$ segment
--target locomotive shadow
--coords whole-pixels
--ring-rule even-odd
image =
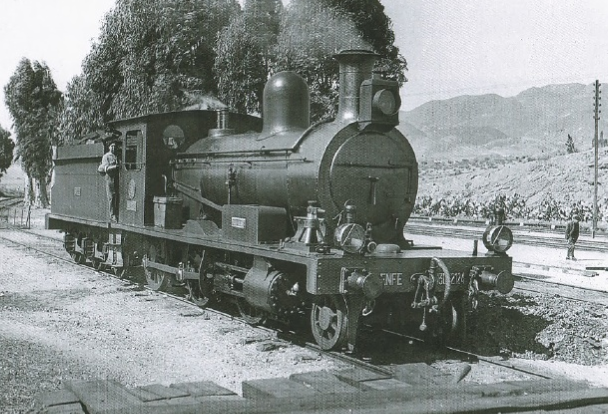
[[[519,294],[514,294],[510,296],[500,296],[486,295],[480,296],[480,304],[477,314],[470,318],[467,329],[467,339],[464,345],[467,350],[485,356],[520,356],[524,355],[533,359],[550,359],[553,355],[553,351],[537,341],[538,334],[554,322],[532,312],[534,308],[542,306],[533,298]]]
[[[526,309],[538,306],[537,302],[530,298],[520,295],[514,295],[507,297],[481,295],[479,308],[476,314],[470,315],[467,324],[465,339],[459,344],[453,344],[456,348],[487,357],[497,357],[506,358],[515,356],[524,358],[545,360],[553,357],[553,351],[537,341],[538,334],[553,323],[543,317],[525,312]],[[422,362],[430,364],[437,361],[462,358],[462,354],[456,354],[447,348],[439,346],[430,346],[426,343],[414,339],[392,335],[387,332],[363,328],[358,339],[358,351],[361,357],[373,363],[384,365]],[[423,337],[415,327],[404,333],[419,338]]]

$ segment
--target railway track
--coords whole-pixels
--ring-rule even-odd
[[[22,229],[12,229],[13,233],[36,238],[35,245],[21,238],[8,237],[6,233],[0,233],[0,239],[25,250],[33,251],[37,253],[74,266],[98,273],[120,280],[125,279],[109,271],[97,270],[88,265],[75,262],[65,251],[59,239]],[[379,367],[361,360],[353,356],[336,352],[328,352],[320,349],[317,345],[307,341],[306,338],[288,331],[279,331],[259,325],[254,327],[265,333],[276,334],[282,340],[292,344],[296,344],[334,359],[384,375],[390,375],[391,371],[387,368]],[[135,275],[131,283],[141,285],[142,289],[154,292],[169,299],[181,302],[194,309],[201,311],[201,308],[185,297],[185,288],[182,293],[179,287],[165,291],[155,291],[147,286],[140,275]],[[205,311],[227,318],[245,325],[252,326],[245,320],[236,316],[228,310],[206,307]]]
[[[322,350],[307,337],[293,332],[259,325],[254,328],[265,334],[275,335],[279,343],[295,345],[311,350],[327,357],[366,371],[389,378],[394,375],[401,363],[374,363],[368,362],[376,357],[365,354],[350,354],[342,352]],[[0,232],[0,240],[23,249],[75,266],[120,280],[124,279],[110,271],[103,271],[97,270],[88,265],[75,262],[65,251],[60,239],[24,229],[13,229],[9,231]],[[544,374],[522,369],[496,359],[475,354],[468,351],[452,347],[432,350],[444,358],[471,363],[491,365],[525,374],[537,378],[550,378]],[[423,340],[396,332],[384,330],[382,334],[391,336],[390,342],[400,341],[399,349],[411,348],[405,353],[422,354],[428,353],[428,348]],[[158,294],[172,300],[181,302],[201,312],[201,308],[185,297],[185,289],[178,288],[167,291],[154,291]],[[210,312],[245,325],[251,326],[246,320],[237,316],[229,309],[205,307],[205,312]],[[131,283],[140,285],[142,289],[153,291],[144,284],[142,275],[135,275]],[[468,372],[458,374],[460,381]]]
[[[535,293],[542,294],[549,294],[568,299],[580,302],[608,306],[608,297],[605,291],[591,288],[583,288],[571,285],[567,285],[562,283],[557,283],[530,276],[515,274],[516,282],[514,291]]]

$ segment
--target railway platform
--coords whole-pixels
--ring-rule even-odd
[[[514,238],[514,242],[508,254],[513,257],[514,265],[513,273],[517,275],[531,275],[555,283],[608,292],[608,237],[600,235],[593,238],[587,234],[581,234],[575,252],[576,261],[566,260],[567,243],[565,239],[561,234],[512,228]],[[455,225],[438,225],[443,234],[450,233],[450,237],[434,234],[434,226],[425,231],[422,226],[411,226],[407,224],[405,230],[407,238],[413,240],[416,245],[438,245],[443,248],[469,251],[473,252],[473,239],[478,240],[478,254],[484,255],[485,249],[481,241],[484,229],[477,227],[466,227]],[[518,238],[525,238],[525,243],[518,243]],[[466,234],[466,238],[459,238],[458,234]]]

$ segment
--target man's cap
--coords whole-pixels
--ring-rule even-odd
[[[573,218],[575,220],[580,221],[580,219],[579,215],[574,215]]]

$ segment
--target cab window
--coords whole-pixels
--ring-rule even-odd
[[[184,132],[179,126],[175,125],[169,125],[164,129],[163,134],[163,141],[166,147],[170,149],[175,150],[179,149],[184,143],[186,139]]]
[[[143,134],[141,130],[135,130],[133,131],[128,131],[126,134],[126,143],[124,151],[124,163],[125,169],[130,170],[141,169],[141,144],[143,141]]]

